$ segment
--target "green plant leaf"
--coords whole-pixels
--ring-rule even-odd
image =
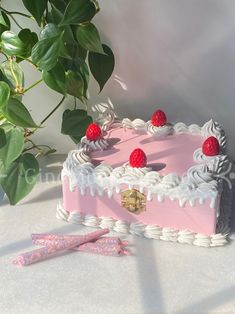
[[[19,86],[24,87],[24,73],[21,67],[17,62],[13,61],[5,61],[0,65],[2,73],[6,79],[5,81],[9,84],[12,90],[15,90],[16,88],[16,79],[17,81]],[[14,76],[13,74],[14,72]]]
[[[63,66],[59,63],[57,63],[55,67],[49,71],[43,71],[43,79],[46,84],[52,89],[60,93],[65,95],[66,94],[65,77],[65,71]]]
[[[67,109],[63,114],[62,127],[61,131],[63,135],[64,134],[69,135],[75,142],[79,142],[81,138],[85,135],[86,130],[89,124],[92,123],[92,117],[88,116],[86,111],[78,109],[72,111]]]
[[[69,82],[72,84],[68,84],[72,87],[73,85],[73,96],[77,97],[78,94],[81,99],[81,97],[85,97],[86,99],[87,88],[88,90],[89,76],[89,70],[87,65],[84,60],[83,60],[79,58],[73,58],[73,60],[64,60],[63,64],[67,72],[69,79],[73,78],[72,82]],[[69,71],[71,71],[77,75],[73,75],[69,72],[69,75],[68,72]],[[77,78],[75,77],[78,76]]]
[[[11,205],[14,205],[27,195],[32,190],[36,183],[39,172],[39,165],[37,159],[31,154],[27,153],[22,155],[16,160],[12,163],[5,173],[5,177],[1,179],[1,184],[3,189],[7,195],[9,199]]]
[[[114,56],[112,51],[108,46],[104,45],[102,45],[104,51],[106,55],[104,55],[92,52],[89,52],[88,60],[89,62],[89,66],[92,74],[98,83],[100,87],[100,92],[101,92],[104,86],[110,77],[114,69],[115,63],[115,61]]]
[[[0,35],[5,31],[9,30],[10,28],[10,21],[7,15],[2,11],[0,11]]]
[[[17,55],[23,56],[25,52],[25,46],[24,44],[16,34],[11,31],[6,31],[2,33],[1,38],[1,48],[3,51],[5,53],[10,56],[19,56]]]
[[[6,133],[15,128],[16,128],[15,126],[7,121],[3,115],[3,119],[6,120],[0,124],[2,125],[0,126],[3,130],[4,128],[5,133]],[[17,127],[17,129],[22,131],[23,133],[24,129],[23,128]]]
[[[1,151],[1,150],[6,144],[7,143],[6,136],[5,132],[3,128],[0,128],[0,153]]]
[[[37,22],[40,27],[41,23],[41,22],[43,14],[47,6],[47,4],[48,0],[23,0],[23,3],[27,10],[30,12]]]
[[[65,11],[66,7],[70,0],[50,0],[51,5],[60,11],[63,12]]]
[[[61,47],[60,53],[60,57],[67,59],[72,60],[72,58],[69,52],[69,50],[66,43],[64,43]]]
[[[82,47],[77,43],[73,44],[72,43],[68,43],[67,45],[67,49],[68,49],[72,58],[72,59],[76,59],[79,58],[85,61],[87,56],[87,50]]]
[[[5,75],[1,69],[1,63],[0,65],[0,81],[2,81],[6,83],[12,88],[12,86],[10,82]]]
[[[16,56],[26,58],[30,56],[31,54],[32,47],[35,43],[37,40],[37,36],[34,32],[33,34],[29,29],[24,29],[20,31],[19,35],[18,35],[11,31],[6,31],[2,33],[1,38],[1,48],[3,52],[10,56]]]
[[[18,128],[14,128],[5,133],[5,132],[2,127],[1,129],[5,134],[5,145],[3,145],[0,149],[0,164],[4,166],[4,170],[5,169],[15,160],[19,157],[23,150],[24,144],[24,137],[23,132],[22,130]]]
[[[7,103],[9,99],[10,95],[10,89],[8,84],[2,81],[0,81],[0,108],[4,107]]]
[[[40,40],[41,40],[45,39],[59,36],[61,33],[61,32],[56,24],[52,23],[48,23],[42,30],[40,34]]]
[[[56,64],[60,55],[61,49],[63,42],[62,38],[63,34],[61,34],[54,37],[48,38],[41,40],[33,47],[32,52],[32,61],[36,64],[43,70],[48,71],[52,69]]]
[[[24,127],[27,128],[33,128],[38,127],[36,123],[33,120],[29,112],[25,106],[18,99],[14,98],[10,98],[8,103],[7,106],[2,109],[2,112],[6,119],[10,122],[18,126]]]
[[[75,62],[77,69],[77,71],[79,71],[83,79],[84,86],[83,89],[83,95],[86,99],[87,97],[87,93],[89,81],[89,70],[87,64],[81,59],[77,59],[73,61]]]
[[[52,8],[50,14],[50,18],[52,23],[54,23],[58,25],[62,19],[63,15],[62,11],[63,13],[65,10],[66,9],[60,10],[55,6],[52,3]],[[71,25],[67,25],[63,27],[64,33],[64,39],[65,43],[76,43],[75,39],[74,38],[72,30],[70,26]],[[65,6],[66,8],[66,3]]]
[[[98,10],[97,4],[95,1],[89,0],[71,0],[67,6],[62,20],[60,24],[61,26],[63,25],[67,25],[71,24],[75,25],[81,23],[87,22],[91,20],[97,12]]]
[[[88,24],[80,25],[78,26],[76,30],[76,37],[80,45],[87,50],[99,53],[104,54],[98,30],[97,29],[94,24],[90,23],[86,23]]]
[[[68,70],[67,72],[66,70],[66,92],[69,94],[78,98],[82,101],[83,101],[84,82],[82,77],[80,73],[71,71],[72,70]]]
[[[32,48],[38,41],[38,37],[36,33],[34,32],[32,32],[28,29],[24,29],[19,32],[18,36],[21,41],[24,42],[25,46],[26,48],[27,46],[28,51],[27,55],[23,55],[23,57],[29,57],[31,54]]]

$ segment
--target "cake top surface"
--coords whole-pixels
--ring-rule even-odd
[[[145,133],[137,133],[134,129],[114,128],[107,132],[106,138],[109,144],[108,148],[105,150],[96,150],[91,152],[90,155],[93,164],[97,166],[103,163],[111,165],[114,168],[119,167],[126,163],[132,151],[137,147],[142,149],[145,153],[147,157],[147,167],[151,167],[153,171],[158,171],[162,176],[173,172],[179,175],[185,174],[189,168],[196,164],[193,157],[195,150],[202,146],[203,141],[203,137],[200,135],[193,136],[188,134],[173,135],[164,137],[158,137],[150,136]]]

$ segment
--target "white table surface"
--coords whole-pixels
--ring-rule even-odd
[[[22,252],[36,248],[31,244],[30,233],[37,233],[52,232],[59,233],[79,233],[93,229],[70,224],[56,219],[55,214],[56,205],[61,196],[61,186],[59,180],[45,182],[45,172],[52,171],[55,175],[59,174],[61,167],[57,161],[63,160],[66,156],[55,156],[47,159],[47,164],[42,167],[42,173],[43,181],[38,184],[30,195],[15,207],[9,206],[5,199],[0,207],[0,314],[15,313],[64,313],[68,314],[83,313],[111,313],[118,314],[157,313],[235,313],[235,240],[226,246],[209,249],[186,245],[141,238],[134,236],[121,236],[129,241],[133,256],[127,257],[106,257],[85,253],[69,252],[57,257],[27,267],[21,268],[12,264],[12,259]]]

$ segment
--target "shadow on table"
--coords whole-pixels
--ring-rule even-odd
[[[218,309],[216,308],[233,300],[234,300],[235,292],[235,285],[233,285],[210,296],[203,299],[201,299],[183,308],[178,312],[176,312],[176,314],[189,313],[208,313],[212,311]],[[217,311],[219,312],[217,313],[223,313],[221,312]],[[231,314],[235,312],[230,312]]]
[[[162,289],[160,281],[160,277],[158,273],[157,262],[155,254],[154,245],[155,240],[140,238],[136,236],[134,239],[136,250],[136,255],[139,258],[136,258],[137,266],[137,274],[139,277],[139,285],[141,293],[142,305],[142,313],[165,313],[165,309],[163,301]],[[147,244],[147,249],[145,248]]]
[[[54,199],[58,199],[62,197],[62,188],[60,183],[61,181],[61,172],[63,163],[66,158],[66,154],[57,154],[51,155],[40,159],[40,171],[37,184],[45,184],[45,190],[41,191],[35,196],[30,196],[35,192],[33,192],[27,196],[26,200],[22,200],[21,203],[22,205],[34,203],[43,202]],[[5,196],[0,203],[0,206],[3,206],[9,203],[7,197]],[[50,186],[52,183],[57,184],[57,183],[60,185],[51,187]]]
[[[41,202],[42,203],[50,200],[57,199],[61,199],[62,197],[62,188],[59,184],[59,186],[51,187],[53,188],[48,188],[44,191],[43,191],[34,197],[33,197],[26,201],[22,201],[21,204],[23,205],[37,203]]]
[[[32,242],[30,238],[30,234],[29,233],[29,237],[26,239],[21,240],[10,243],[4,246],[1,246],[0,251],[0,257],[2,257],[6,255],[8,255],[15,252],[17,254],[21,252],[23,250],[33,246]],[[66,223],[66,224],[57,228],[51,229],[52,230],[47,230],[46,233],[54,233],[58,234],[71,233],[71,232],[85,230],[86,227],[73,224],[70,224]],[[36,247],[34,246],[34,248],[38,248]]]
[[[56,154],[54,155],[50,155],[41,159],[40,162],[40,168],[39,181],[45,183],[56,182],[61,180],[61,172],[63,165],[63,163],[66,159],[67,155],[65,154]]]

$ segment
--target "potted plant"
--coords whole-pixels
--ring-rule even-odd
[[[86,100],[90,74],[95,78],[99,85],[101,91],[114,70],[114,56],[111,49],[106,45],[101,43],[99,32],[92,22],[93,17],[99,12],[99,6],[97,0],[22,0],[24,6],[29,13],[10,11],[0,2],[0,53],[4,58],[0,65],[0,185],[8,197],[10,204],[15,204],[29,193],[36,183],[39,171],[38,156],[53,153],[55,150],[43,145],[38,145],[32,141],[32,135],[40,129],[54,112],[61,106],[67,96],[70,95],[83,102]],[[40,123],[36,123],[24,103],[24,94],[43,81],[51,89],[61,94],[61,100],[54,108]],[[74,109],[65,111],[62,118],[61,132],[70,136],[75,143],[79,142],[92,118],[88,115],[87,110]],[[29,86],[24,86],[24,73],[21,66],[21,62],[29,62],[40,74],[40,79]],[[22,26],[17,20],[18,15],[34,20],[41,29],[39,35],[29,29]],[[16,23],[19,29],[18,33],[11,31],[11,23]]]

